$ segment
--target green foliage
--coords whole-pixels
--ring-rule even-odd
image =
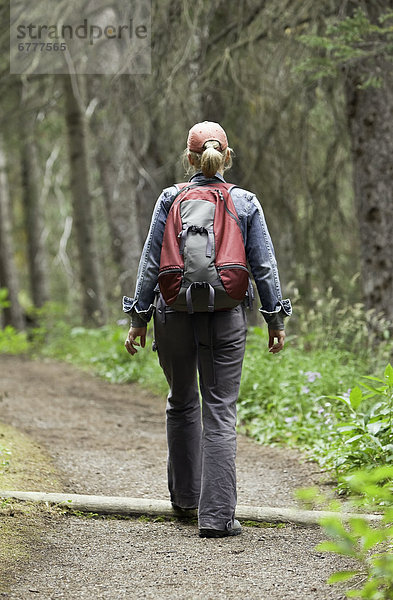
[[[5,288],[0,288],[0,310],[4,308],[6,308],[10,306],[10,303],[8,297],[8,290]]]
[[[354,559],[358,567],[354,569],[334,573],[327,582],[332,584],[345,581],[354,580],[346,593],[348,598],[363,598],[371,600],[391,600],[393,593],[393,509],[389,507],[384,507],[382,522],[378,525],[372,525],[363,517],[350,518],[345,525],[340,515],[324,518],[321,523],[330,539],[317,546],[319,551],[331,552]],[[393,466],[387,466],[368,471],[360,470],[345,478],[347,487],[359,498],[357,504],[366,508],[375,503],[393,505]]]
[[[62,321],[58,321],[49,332],[44,326],[38,329],[40,343],[36,348],[40,354],[64,360],[80,366],[92,369],[96,374],[110,382],[123,383],[136,382],[155,392],[162,393],[167,392],[167,386],[155,353],[149,352],[149,348],[152,344],[152,339],[149,333],[147,340],[147,348],[141,350],[131,359],[123,346],[129,328],[122,325],[109,325],[94,329],[88,329],[80,326],[70,327]]]
[[[337,476],[362,467],[371,468],[380,465],[393,463],[393,438],[392,429],[393,407],[393,370],[390,364],[386,367],[383,379],[369,376],[363,377],[363,382],[351,389],[351,381],[357,380],[359,371],[367,366],[352,355],[332,347],[306,354],[295,347],[289,348],[273,360],[265,358],[262,352],[251,345],[256,343],[251,339],[249,343],[249,353],[246,357],[244,373],[239,404],[239,414],[243,430],[263,443],[283,443],[304,449],[325,468],[333,469]],[[346,391],[339,395],[325,394],[326,390],[340,387]],[[252,336],[261,335],[255,329]],[[340,488],[345,490],[345,483],[340,483]]]
[[[327,22],[325,31],[323,35],[312,33],[299,36],[299,41],[314,51],[313,55],[304,60],[296,69],[308,72],[317,80],[327,77],[336,77],[339,69],[345,66],[351,66],[357,62],[375,58],[377,56],[391,57],[393,48],[393,12],[388,12],[380,16],[377,24],[373,24],[362,9],[358,8],[353,15],[335,22]],[[363,88],[372,87],[378,87],[382,86],[382,80],[377,73],[368,72],[364,75],[363,80],[359,87]]]
[[[25,332],[19,332],[13,327],[7,324],[6,328],[0,329],[0,354],[4,353],[13,354],[19,354],[27,351],[28,344]],[[8,299],[8,290],[5,288],[0,288],[0,311],[5,308],[9,307],[10,303]]]
[[[255,328],[250,331],[243,372],[238,411],[242,429],[263,443],[284,443],[310,450],[319,447],[321,438],[324,438],[332,418],[326,411],[325,395],[334,394],[337,389],[347,390],[357,373],[366,369],[366,362],[347,351],[341,350],[332,342],[330,346],[306,352],[289,338],[285,351],[273,357],[267,350],[267,335],[265,330]]]
[[[304,304],[298,296],[297,290],[294,290],[294,316],[291,320],[291,329],[295,330],[297,334],[295,342],[297,346],[305,351],[329,349],[333,347],[341,352],[349,352],[356,356],[372,368],[389,361],[393,347],[393,339],[391,339],[391,325],[382,314],[372,309],[366,309],[363,303],[354,300],[357,275],[348,283],[348,297],[346,301],[336,297],[331,287],[323,292],[316,288],[311,291],[308,301],[309,308],[304,309]]]
[[[384,372],[383,378],[368,376],[363,377],[364,381],[346,393],[338,396],[330,396],[331,400],[336,402],[335,409],[334,423],[329,436],[330,446],[323,460],[324,463],[335,468],[337,472],[345,472],[362,467],[370,468],[380,465],[393,463],[393,435],[392,430],[393,408],[393,368],[389,363]]]
[[[390,336],[389,323],[374,311],[366,311],[361,303],[343,303],[333,296],[332,289],[323,294],[314,289],[310,308],[306,310],[300,306],[296,309],[298,301],[295,293],[295,316],[289,324],[298,334],[289,339],[284,352],[272,357],[266,350],[266,331],[256,328],[250,331],[244,365],[238,412],[241,428],[260,442],[300,447],[325,468],[333,469],[337,475],[365,466],[370,467],[392,461],[391,416],[392,412],[391,367],[387,366],[383,379],[364,378],[361,386],[353,387],[363,373],[379,372],[392,352],[392,340]]]
[[[258,327],[250,328],[249,332],[238,406],[239,428],[262,443],[283,444],[303,449],[326,468],[334,469],[339,474],[364,465],[372,466],[377,461],[389,462],[392,454],[388,432],[391,412],[389,390],[382,387],[390,384],[389,368],[386,372],[388,379],[377,382],[371,391],[368,378],[365,385],[352,389],[362,373],[370,373],[370,367],[384,360],[391,350],[392,344],[386,322],[371,311],[365,311],[361,304],[348,305],[340,304],[329,289],[324,295],[314,290],[310,310],[298,306],[290,325],[298,334],[288,338],[285,350],[276,356],[268,352],[267,329]],[[120,383],[137,382],[154,392],[163,395],[167,393],[167,384],[158,363],[158,356],[152,350],[152,334],[149,328],[146,347],[131,358],[124,348],[128,327],[128,320],[96,329],[88,329],[75,324],[66,323],[61,316],[62,307],[50,305],[39,315],[40,325],[33,332],[32,347],[37,354],[61,359],[91,370],[108,381]]]
[[[27,339],[26,333],[17,331],[13,327],[8,325],[4,329],[0,329],[0,354],[20,354],[28,351],[29,345]]]

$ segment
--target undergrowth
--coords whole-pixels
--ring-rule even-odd
[[[248,337],[238,407],[238,419],[239,429],[263,443],[294,446],[305,451],[336,476],[364,466],[391,462],[393,458],[393,440],[389,439],[391,406],[390,370],[385,368],[390,359],[393,346],[388,323],[379,315],[372,311],[366,311],[361,304],[341,304],[329,290],[324,294],[314,291],[310,309],[303,309],[295,293],[295,312],[287,327],[289,334],[284,351],[276,355],[268,353],[267,327],[250,327]],[[35,316],[40,325],[29,332],[29,352],[39,357],[46,356],[67,361],[92,371],[110,382],[123,383],[136,382],[155,393],[165,395],[168,390],[156,353],[152,351],[153,341],[152,326],[148,331],[146,349],[140,349],[133,358],[125,351],[124,344],[129,325],[128,318],[94,330],[64,321],[64,307],[52,305],[46,307]],[[362,376],[376,376],[379,381],[365,380]],[[385,391],[380,387],[389,384]]]

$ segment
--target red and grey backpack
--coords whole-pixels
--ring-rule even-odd
[[[249,284],[249,275],[246,262],[245,247],[238,217],[230,192],[236,186],[219,182],[210,182],[206,184],[177,184],[178,191],[171,205],[166,222],[162,246],[158,281],[161,294],[168,305],[180,311],[197,312],[212,312],[216,310],[233,308],[244,300]]]

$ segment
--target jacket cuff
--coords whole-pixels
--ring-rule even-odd
[[[280,312],[273,315],[264,315],[265,320],[270,330],[283,330],[285,329],[284,320],[284,316],[281,310]]]
[[[273,311],[268,311],[261,308],[259,310],[262,314],[267,324],[269,329],[274,329],[281,330],[285,329],[284,323],[284,319],[292,314],[292,308],[291,303],[289,299],[279,300],[278,303]]]
[[[134,310],[133,310],[131,314],[131,325],[132,327],[137,328],[146,327],[147,325],[146,321]]]
[[[124,295],[122,301],[123,312],[131,316],[131,320],[132,326],[138,327],[146,326],[148,322],[149,322],[154,311],[154,306],[152,303],[147,310],[139,311],[137,310],[136,305],[138,301],[137,299],[130,298]],[[134,322],[139,324],[134,325]]]

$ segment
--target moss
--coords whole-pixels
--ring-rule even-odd
[[[50,515],[57,515],[57,509],[40,505],[35,503],[24,503],[8,499],[0,499],[0,592],[6,592],[13,575],[20,566],[28,560],[32,546],[39,543],[43,521]],[[2,460],[6,459],[7,464],[0,467],[0,490],[49,491],[62,491],[62,487],[59,481],[50,458],[41,447],[26,435],[7,425],[0,423],[0,446],[8,450],[10,454],[2,455]]]
[[[10,454],[5,457],[8,463],[4,468],[0,467],[0,490],[49,491],[61,491],[61,486],[57,478],[56,473],[50,458],[43,449],[26,435],[18,431],[11,426],[0,423],[0,445],[10,451]]]
[[[250,520],[244,520],[240,519],[243,526],[247,527],[264,528],[284,528],[288,525],[286,523],[278,522],[262,522]]]

